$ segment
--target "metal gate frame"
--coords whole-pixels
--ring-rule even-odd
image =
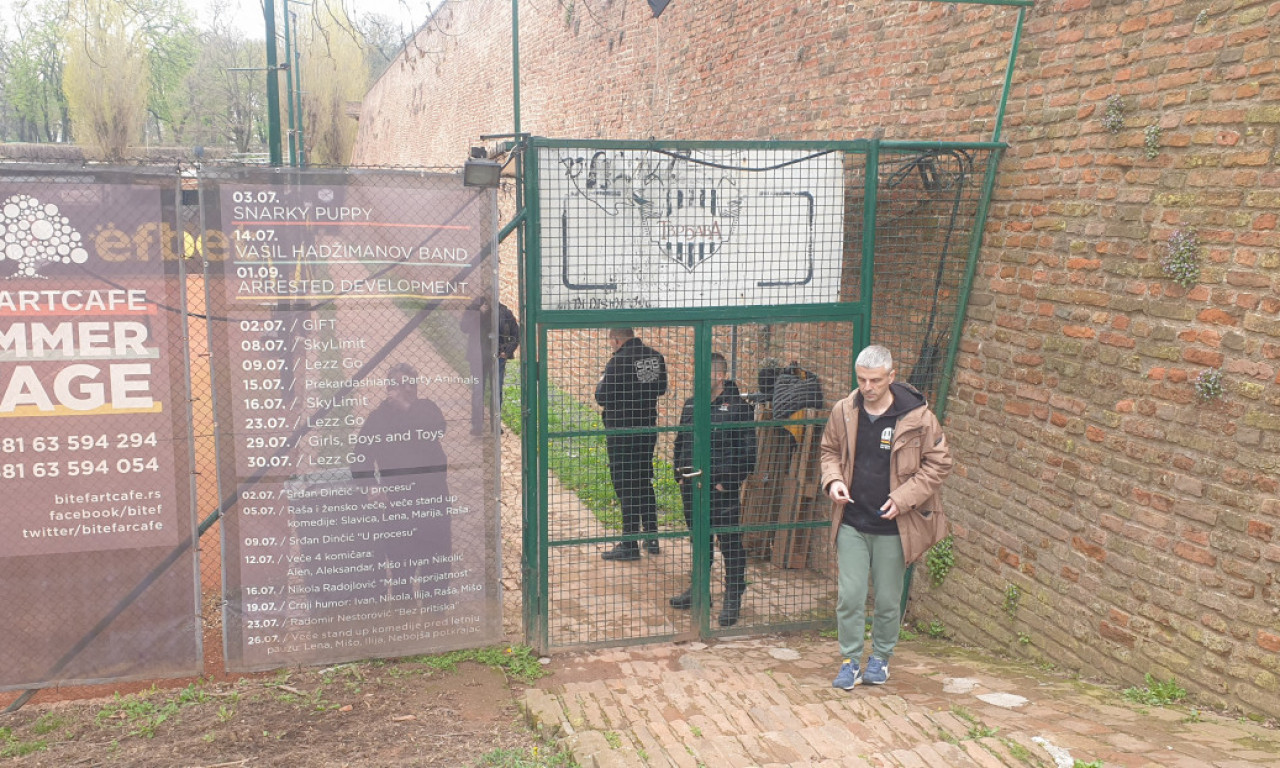
[[[867,140],[840,142],[659,142],[552,139],[529,137],[515,148],[522,153],[517,172],[517,204],[524,203],[513,224],[522,223],[527,230],[518,256],[523,330],[521,377],[523,475],[523,614],[526,642],[542,653],[554,647],[574,647],[668,640],[670,635],[556,646],[549,635],[549,550],[553,545],[597,541],[550,542],[548,536],[548,404],[547,335],[551,330],[629,326],[692,326],[699,335],[694,369],[705,370],[709,348],[708,337],[710,325],[789,321],[849,321],[854,329],[850,343],[854,350],[870,344],[873,332],[873,293],[876,285],[877,213],[881,198],[880,181],[888,159],[917,156],[926,158],[948,153],[985,153],[985,167],[973,214],[958,291],[950,291],[949,322],[944,323],[946,348],[942,364],[927,363],[935,369],[927,388],[939,417],[943,417],[952,369],[979,253],[998,164],[1006,145],[1001,142],[918,142]],[[663,309],[659,320],[650,309],[542,310],[542,242],[538,162],[532,162],[539,150],[559,148],[642,150],[677,152],[704,150],[793,150],[811,152],[836,152],[863,157],[863,177],[858,300],[787,307],[770,306]],[[703,638],[725,633],[710,629],[706,593],[695,593],[694,602],[697,634]],[[703,546],[694,546],[694,583],[705,589],[710,566]],[[702,461],[707,459],[706,420],[700,416],[695,423],[695,450]],[[762,627],[771,630],[828,626],[832,616],[818,616],[806,621]],[[705,406],[710,388],[701,375],[695,382],[695,399]],[[695,518],[693,541],[705,543],[709,527]],[[934,298],[935,310],[939,301],[942,269],[940,263]],[[825,528],[826,520],[797,524],[809,528]],[[843,251],[850,255],[855,244],[845,242]],[[937,312],[930,312],[929,327],[933,329]],[[924,349],[912,365],[923,364]],[[658,427],[656,431],[673,431],[672,427]],[[926,168],[911,168],[926,176]],[[846,209],[846,218],[858,212]]]

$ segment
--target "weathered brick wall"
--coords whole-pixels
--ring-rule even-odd
[[[1280,146],[1280,3],[1243,0],[1043,0],[1029,14],[1004,130],[1011,149],[1003,160],[948,408],[948,426],[959,464],[947,492],[957,535],[957,567],[939,589],[916,585],[915,612],[942,621],[954,637],[1134,685],[1149,673],[1177,680],[1208,700],[1280,715],[1280,375]],[[902,2],[675,0],[658,21],[639,0],[520,4],[522,129],[541,135],[602,138],[726,139],[990,138],[1015,11],[1005,8]],[[510,4],[507,0],[455,2],[374,88],[364,106],[357,162],[456,166],[480,133],[511,131]],[[1189,291],[1162,276],[1158,263],[1172,230],[1194,228],[1204,245],[1205,269]],[[1197,403],[1190,379],[1209,366],[1223,370],[1225,397]],[[1113,134],[1100,121],[1112,93],[1124,99],[1124,126]],[[1144,155],[1145,128],[1160,126],[1156,157]],[[1017,610],[1004,611],[1008,586],[1021,590]]]

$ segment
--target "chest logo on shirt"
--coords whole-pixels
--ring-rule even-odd
[[[660,374],[660,362],[658,357],[654,356],[650,356],[637,359],[634,364],[636,378],[639,382],[647,384],[658,381]]]
[[[887,451],[891,449],[891,445],[894,432],[894,427],[887,427],[881,432],[880,441],[880,448]]]

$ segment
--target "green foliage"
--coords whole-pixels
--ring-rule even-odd
[[[607,529],[621,529],[621,511],[611,483],[605,437],[600,433],[548,440],[548,468],[566,488],[575,492],[580,500]],[[547,432],[594,432],[604,430],[598,410],[585,404],[553,383],[548,384],[548,405]],[[658,456],[654,460],[655,474],[654,487],[663,524],[683,523],[682,502],[669,459]],[[508,385],[503,406],[503,422],[514,429],[519,429],[519,373],[517,365],[509,364],[507,372]]]
[[[104,725],[119,721],[132,728],[129,734],[151,739],[156,733],[158,727],[178,714],[183,708],[203,703],[209,699],[206,692],[194,682],[170,697],[153,686],[149,691],[129,696],[116,695],[113,703],[98,711],[97,718]]]
[[[1158,156],[1160,147],[1160,141],[1162,130],[1159,125],[1154,124],[1148,126],[1144,131],[1144,153],[1147,159],[1153,159]]]
[[[413,659],[442,671],[453,671],[458,663],[469,661],[500,669],[509,675],[525,683],[530,683],[548,674],[528,646],[516,645],[460,650],[433,656],[420,656]]]
[[[1032,760],[1033,754],[1025,747],[1021,744],[1011,739],[1003,738],[1000,741],[1008,751],[1011,756],[1020,761],[1028,763]]]
[[[45,740],[25,741],[18,741],[6,727],[0,730],[0,758],[6,758],[19,757],[46,750],[49,744]]]
[[[899,641],[907,641],[914,640],[917,635],[911,630],[904,625],[900,628],[899,635]]]
[[[975,724],[969,728],[965,737],[972,740],[992,737],[999,731],[999,727],[992,727],[979,724]]]
[[[1123,101],[1119,94],[1114,94],[1105,101],[1105,110],[1102,119],[1103,128],[1114,134],[1119,132],[1124,124],[1124,113],[1125,109]]]
[[[474,768],[579,768],[572,755],[557,747],[548,745],[533,747],[527,750],[515,749],[496,749],[481,756]]]
[[[68,723],[62,716],[54,712],[47,712],[42,715],[31,725],[30,730],[34,735],[45,735],[60,729]]]
[[[1011,618],[1016,617],[1020,602],[1021,594],[1020,586],[1011,583],[1006,586],[1004,593],[1004,598],[1003,609]]]
[[[1019,644],[1026,646],[1032,644],[1032,639],[1030,635],[1024,632],[1019,632],[1017,636]]]
[[[1072,768],[1104,768],[1103,760],[1097,760],[1086,762],[1078,759],[1074,759]]]
[[[1145,687],[1133,687],[1123,690],[1123,696],[1131,702],[1147,705],[1164,707],[1182,700],[1187,695],[1187,691],[1178,685],[1174,678],[1164,681],[1157,680],[1148,672],[1144,678],[1146,683]]]
[[[1183,287],[1188,288],[1197,283],[1200,277],[1200,263],[1201,249],[1197,233],[1192,229],[1177,229],[1171,235],[1167,244],[1167,249],[1160,261],[1161,269],[1165,275]]]
[[[1197,398],[1202,401],[1210,401],[1219,398],[1223,395],[1222,380],[1222,374],[1220,369],[1212,368],[1200,372],[1193,381],[1193,385]]]
[[[940,586],[954,566],[955,560],[953,545],[953,537],[948,535],[932,547],[925,555],[925,562],[931,583],[935,587]]]
[[[939,620],[930,620],[926,625],[924,622],[917,622],[917,629],[932,639],[944,639],[948,637],[948,631],[943,623]]]

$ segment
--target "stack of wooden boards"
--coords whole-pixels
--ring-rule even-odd
[[[745,526],[774,525],[774,530],[749,531],[744,534],[744,543],[748,556],[760,560],[768,560],[782,568],[805,568],[808,562],[812,529],[797,529],[790,527],[796,523],[825,519],[830,506],[820,489],[819,447],[823,425],[806,421],[823,418],[827,414],[814,409],[804,409],[790,415],[795,424],[757,427],[758,450],[756,468],[743,484],[741,525]],[[771,406],[766,403],[759,405],[758,421],[771,421]]]

